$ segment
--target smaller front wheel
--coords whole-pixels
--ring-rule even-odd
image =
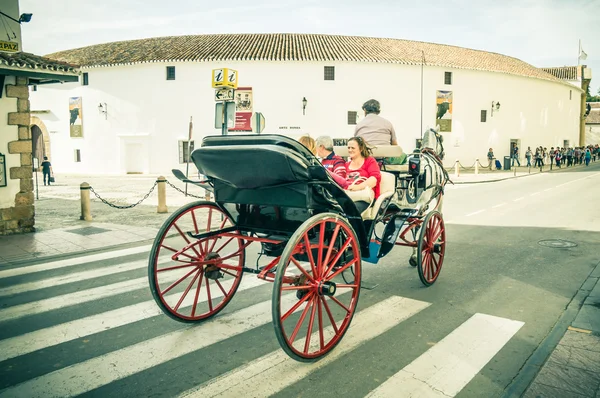
[[[417,258],[417,267],[421,281],[426,286],[430,286],[437,280],[443,264],[446,240],[444,222],[441,214],[437,211],[431,211],[425,218],[422,224],[418,243]]]

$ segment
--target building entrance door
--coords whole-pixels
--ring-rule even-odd
[[[144,160],[143,143],[125,143],[125,158],[126,174],[143,174]]]

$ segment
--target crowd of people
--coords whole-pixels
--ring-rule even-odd
[[[571,147],[567,148],[563,147],[551,147],[548,151],[548,147],[538,146],[533,150],[529,146],[524,155],[526,162],[526,167],[543,167],[546,165],[553,165],[560,168],[563,166],[569,167],[575,165],[584,164],[588,167],[590,162],[595,162],[597,158],[600,158],[600,146],[597,144],[579,147]],[[521,167],[519,147],[513,142],[510,157],[512,166],[516,164]],[[493,151],[493,148],[489,148],[487,155],[489,164],[488,166],[491,170],[495,159]]]

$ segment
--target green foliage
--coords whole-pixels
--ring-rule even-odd
[[[596,96],[591,95],[590,91],[590,87],[588,85],[586,92],[586,102],[600,102],[600,88],[599,88]]]

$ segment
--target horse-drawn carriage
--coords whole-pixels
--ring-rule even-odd
[[[444,185],[448,179],[435,152],[440,136],[430,130],[430,148],[409,156],[408,169],[382,171],[381,195],[361,214],[355,204],[333,180],[314,155],[297,141],[278,135],[226,136],[205,137],[201,147],[193,152],[192,159],[201,174],[207,176],[207,182],[190,182],[213,191],[215,200],[190,203],[174,212],[161,228],[154,242],[149,261],[149,280],[152,293],[160,308],[172,318],[186,322],[202,321],[217,314],[229,303],[239,287],[244,273],[256,274],[262,280],[273,282],[272,299],[273,324],[280,345],[289,356],[300,361],[317,360],[331,351],[339,342],[347,330],[355,313],[361,287],[362,259],[373,262],[389,253],[395,245],[414,247],[412,264],[417,267],[421,281],[428,287],[437,280],[443,263],[446,243],[444,222],[440,212]],[[246,266],[246,249],[254,242],[260,243],[260,256],[271,260],[266,265]]]

